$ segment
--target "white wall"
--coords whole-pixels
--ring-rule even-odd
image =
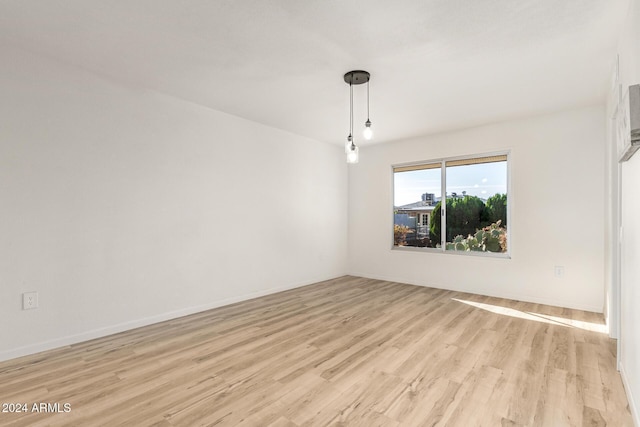
[[[347,243],[347,169],[342,148],[328,145],[155,93],[127,87],[50,60],[3,48],[0,64],[0,306],[0,360],[58,346],[272,292],[336,277],[346,273]],[[39,291],[40,309],[21,311],[21,293]]]
[[[633,407],[633,411],[636,424],[640,426],[640,309],[640,220],[640,189],[640,156],[638,152],[631,160],[622,167],[622,222],[623,232],[621,262],[622,260],[621,283],[621,308],[620,365],[630,403]]]
[[[621,302],[620,335],[620,369],[636,425],[640,425],[640,275],[640,153],[637,152],[629,161],[621,164],[621,223],[623,231],[621,245]],[[618,50],[620,59],[620,81],[625,88],[633,84],[640,84],[640,0],[632,0],[630,8],[630,12],[622,34]]]
[[[603,308],[604,250],[604,178],[605,129],[604,108],[591,107],[394,143],[361,148],[361,162],[349,170],[349,248],[350,274],[457,290],[601,312]],[[511,150],[511,190],[510,197],[511,215],[509,235],[511,259],[490,258],[464,255],[392,250],[392,180],[391,165],[409,162],[497,151]],[[554,278],[555,265],[565,266],[564,278]]]

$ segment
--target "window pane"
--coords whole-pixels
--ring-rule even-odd
[[[396,168],[394,174],[394,246],[435,247],[440,244],[440,235],[435,236],[430,235],[433,213],[435,206],[441,199],[441,167],[440,162],[419,167],[408,167]]]
[[[507,161],[491,158],[489,162],[484,162],[474,159],[451,162],[447,162],[446,173],[446,250],[476,251],[491,252],[507,252]]]

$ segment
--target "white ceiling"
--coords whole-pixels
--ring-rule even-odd
[[[356,68],[371,72],[371,113],[376,143],[601,102],[606,91],[613,64],[619,28],[628,9],[628,0],[137,0],[1,0],[0,5],[0,56],[5,45],[40,53],[92,71],[104,77],[131,85],[137,85],[308,137],[342,145],[348,133],[348,85],[343,82],[343,73]],[[366,95],[364,85],[353,87],[357,129],[363,128]]]

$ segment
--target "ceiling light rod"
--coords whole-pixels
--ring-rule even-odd
[[[369,109],[369,84],[370,79],[367,79],[367,120],[365,123],[365,128],[363,132],[363,135],[366,140],[371,140],[373,135],[373,132],[371,128],[371,125]]]
[[[369,87],[370,73],[362,70],[356,70],[345,73],[344,77],[344,81],[350,85],[350,123],[349,134],[345,148],[346,150],[348,163],[357,163],[359,159],[359,150],[355,143],[353,135],[353,85],[357,85],[367,83],[367,120],[365,123],[365,128],[364,135],[365,139],[371,139],[372,134],[371,127],[371,123],[369,119]]]
[[[349,84],[350,88],[350,108],[349,129],[349,134],[347,139],[348,143],[347,144],[347,152],[348,154],[351,149],[352,144],[353,146],[353,136],[352,138],[353,132],[353,86],[350,82]]]

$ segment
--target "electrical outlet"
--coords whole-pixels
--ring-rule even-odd
[[[564,266],[554,266],[554,276],[557,278],[562,278],[564,275]]]
[[[33,309],[38,308],[38,293],[36,292],[25,292],[27,293],[23,293],[23,310]]]

